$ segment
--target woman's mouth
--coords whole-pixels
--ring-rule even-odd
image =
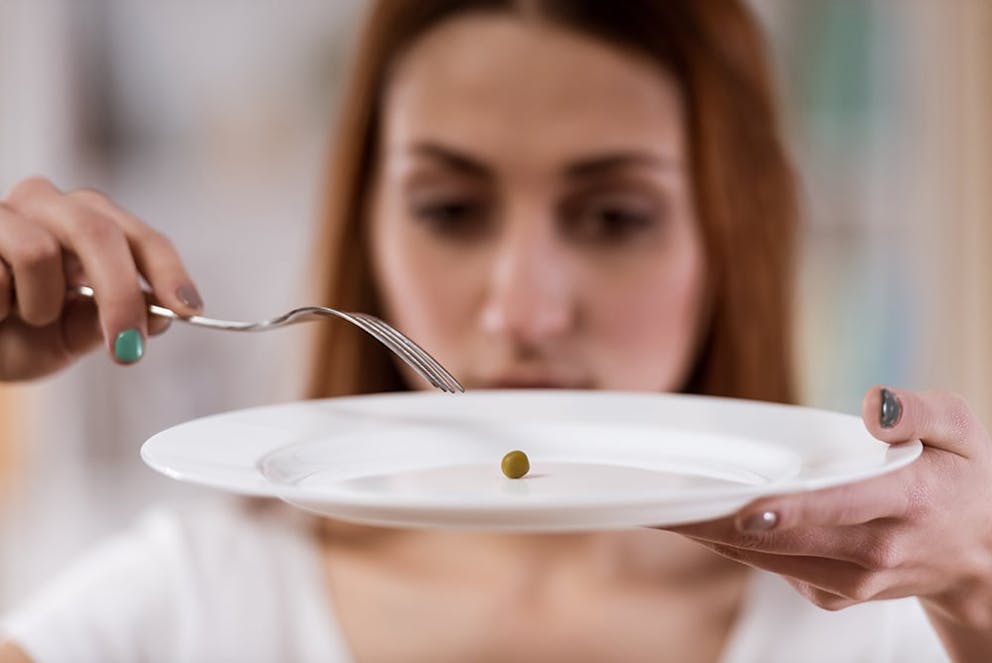
[[[489,379],[479,380],[474,386],[479,389],[589,389],[593,386],[587,381],[582,381],[571,379],[565,379],[553,376],[531,375],[507,375]]]

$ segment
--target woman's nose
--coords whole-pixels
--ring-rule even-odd
[[[576,311],[575,285],[566,253],[553,237],[527,231],[505,239],[500,245],[492,262],[487,293],[481,314],[481,326],[487,334],[509,337],[512,341],[529,344],[538,344],[555,339],[568,332],[575,323]]]

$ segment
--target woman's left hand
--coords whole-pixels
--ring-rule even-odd
[[[668,529],[690,536],[720,554],[746,564],[783,575],[805,598],[830,611],[867,601],[917,595],[934,619],[934,612],[968,629],[992,632],[992,452],[989,435],[960,396],[943,393],[917,393],[876,387],[868,391],[863,403],[863,419],[872,436],[891,444],[920,438],[924,445],[921,457],[903,469],[858,483],[801,494],[772,496],[751,502],[733,517]]]

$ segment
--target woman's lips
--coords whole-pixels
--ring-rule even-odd
[[[592,386],[586,381],[567,380],[550,377],[511,377],[478,380],[476,388],[483,389],[588,389]]]

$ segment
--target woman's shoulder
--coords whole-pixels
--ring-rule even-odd
[[[36,661],[87,660],[211,660],[277,660],[295,656],[293,648],[303,646],[326,654],[327,609],[319,562],[305,516],[281,506],[248,500],[236,500],[154,509],[146,513],[131,528],[97,546],[4,620],[5,635],[23,647]],[[272,630],[273,622],[286,627]]]
[[[141,516],[134,526],[124,537],[133,539],[135,544],[162,558],[163,563],[181,563],[180,571],[193,571],[199,569],[223,576],[240,564],[251,564],[266,558],[306,554],[313,551],[310,517],[281,503],[252,498],[217,500],[151,509]]]

